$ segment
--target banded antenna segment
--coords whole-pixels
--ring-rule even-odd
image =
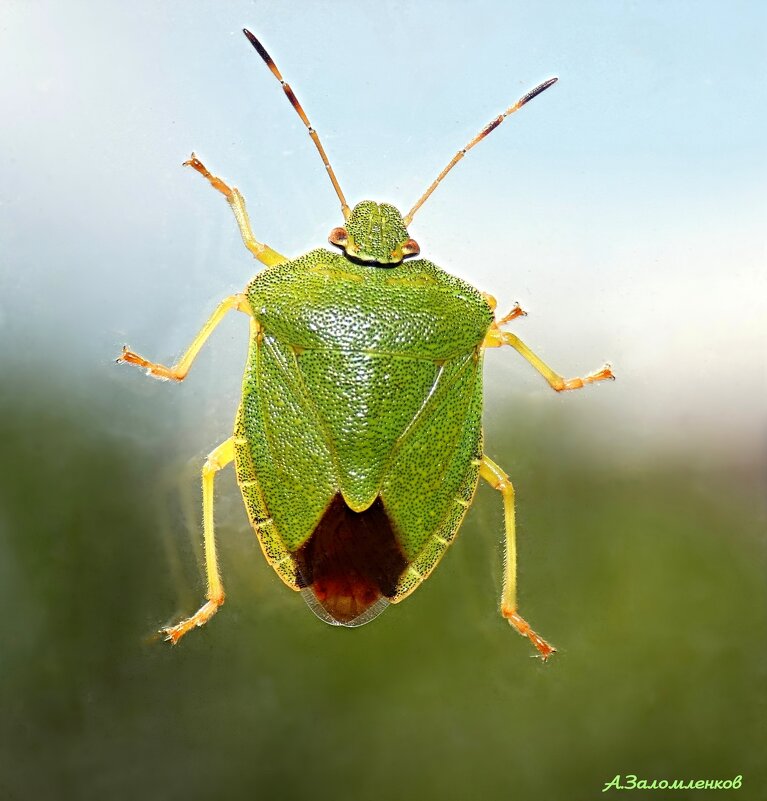
[[[281,84],[286,96],[306,127],[313,142],[319,153],[335,191],[340,201],[344,219],[348,219],[351,212],[317,133],[313,127],[291,87],[284,79],[277,66],[259,40],[247,29],[243,29],[243,32],[273,74]]]
[[[496,128],[509,116],[518,110],[528,102],[557,82],[558,78],[554,77],[545,81],[527,93],[514,104],[484,127],[480,133],[476,136],[463,148],[459,150],[404,218],[404,224],[408,227],[415,213],[430,196],[447,174],[466,154],[470,150]]]

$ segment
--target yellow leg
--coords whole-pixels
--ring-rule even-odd
[[[226,183],[216,176],[212,175],[203,164],[193,153],[183,166],[190,166],[207,179],[214,188],[225,196],[233,212],[241,233],[242,238],[245,245],[255,258],[269,267],[287,261],[288,259],[261,242],[257,241],[253,235],[244,199],[238,189],[229,187]]]
[[[221,302],[195,338],[180,360],[174,365],[170,367],[148,361],[125,346],[121,355],[116,361],[120,363],[128,363],[146,369],[148,375],[163,380],[183,381],[186,376],[194,360],[207,339],[229,310],[234,309],[243,313],[252,314],[245,294],[236,294],[226,298]]]
[[[162,629],[166,639],[175,645],[187,633],[193,628],[204,625],[216,612],[224,602],[225,596],[218,565],[215,541],[213,509],[214,487],[215,474],[234,459],[234,439],[230,438],[210,453],[202,469],[203,515],[204,543],[205,561],[208,587],[206,603],[193,615],[174,626]]]
[[[505,556],[504,578],[501,605],[501,613],[520,634],[529,638],[544,661],[557,650],[539,636],[517,612],[516,584],[517,564],[515,521],[515,496],[513,487],[506,473],[486,456],[483,456],[480,466],[480,475],[495,489],[501,492],[504,504],[505,534],[506,543]]]
[[[565,379],[554,371],[514,334],[500,330],[499,325],[510,320],[512,316],[507,315],[507,317],[492,325],[483,342],[483,347],[499,347],[506,345],[513,347],[521,355],[542,375],[553,389],[558,392],[577,389],[581,388],[587,384],[614,378],[610,365],[604,365],[601,369],[582,378]]]

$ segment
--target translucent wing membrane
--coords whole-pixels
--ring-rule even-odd
[[[339,493],[334,497],[310,538],[294,555],[301,580],[304,598],[318,617],[332,624],[354,627],[370,621],[386,608],[389,599],[396,594],[397,582],[407,564],[380,497],[364,512],[353,512]]]
[[[370,606],[353,618],[348,620],[340,621],[330,614],[318,599],[311,588],[303,588],[301,593],[308,606],[316,616],[324,622],[331,625],[342,626],[349,628],[353,628],[358,627],[370,622],[381,614],[389,605],[388,599],[381,597]]]

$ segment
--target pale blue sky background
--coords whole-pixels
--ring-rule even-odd
[[[108,365],[123,341],[149,356],[168,362],[183,349],[219,298],[241,288],[255,271],[224,200],[180,164],[194,149],[211,168],[244,191],[257,236],[290,256],[322,243],[341,218],[335,196],[306,133],[270,74],[239,31],[247,25],[260,37],[297,93],[321,136],[349,201],[370,197],[408,208],[455,152],[494,116],[540,80],[558,74],[560,82],[497,130],[460,164],[417,215],[411,229],[425,256],[497,296],[503,308],[519,300],[531,314],[515,330],[565,375],[583,374],[610,359],[620,381],[570,397],[556,397],[514,352],[488,354],[488,427],[501,427],[509,402],[563,413],[621,451],[650,440],[658,447],[760,450],[764,432],[765,250],[766,6],[759,2],[472,2],[209,2],[5,2],[0,9],[0,352],[3,363],[51,364],[53,346],[66,354],[52,370],[71,376],[73,391],[113,391],[139,406],[170,390]],[[247,325],[236,318],[225,322],[176,400],[179,414],[200,425],[200,450],[226,434],[236,403]]]

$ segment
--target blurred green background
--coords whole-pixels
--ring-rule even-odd
[[[740,797],[758,799],[764,786],[765,616],[763,518],[758,512],[756,466],[742,465],[738,472],[683,459],[628,466],[589,453],[567,429],[566,408],[541,420],[522,437],[500,437],[492,451],[518,477],[522,610],[560,650],[546,666],[532,658],[530,647],[499,618],[501,509],[495,493],[483,487],[454,547],[428,582],[406,602],[358,630],[338,630],[321,623],[266,565],[245,520],[231,472],[221,474],[218,508],[220,555],[229,601],[204,631],[193,632],[175,650],[150,638],[172,614],[194,610],[204,590],[175,495],[159,492],[173,430],[170,399],[133,412],[126,401],[98,401],[86,390],[67,395],[66,380],[41,387],[23,372],[3,386],[0,431],[4,454],[2,487],[2,688],[0,797],[85,799],[292,798],[595,798],[616,773],[652,778],[727,778],[744,774]],[[165,517],[157,503],[170,509],[170,537],[182,566],[180,582],[168,558]],[[525,420],[525,405],[495,397],[490,428],[499,428],[498,401],[508,401],[513,418]],[[197,493],[196,477],[186,468],[188,490]]]
[[[0,10],[0,65],[19,78],[0,85],[0,102],[11,120],[0,135],[0,799],[231,799],[597,799],[616,774],[659,780],[744,778],[740,791],[633,791],[638,798],[764,798],[767,685],[764,406],[765,13],[761,4],[673,3],[293,3],[200,1],[180,4],[5,3]],[[271,77],[238,32],[246,24],[261,35],[317,126],[350,201],[369,194],[408,207],[460,145],[535,82],[557,73],[561,82],[477,148],[421,210],[411,230],[426,256],[497,296],[503,309],[518,299],[531,313],[514,330],[565,375],[583,374],[610,358],[620,380],[557,397],[515,353],[487,353],[486,451],[513,476],[518,496],[521,610],[560,651],[544,666],[500,617],[502,510],[497,494],[482,486],[456,542],[430,580],[405,602],[359,630],[338,630],[321,623],[266,565],[247,523],[231,470],[217,478],[218,543],[228,603],[210,624],[174,649],[156,640],[157,628],[196,608],[205,590],[200,564],[199,469],[206,453],[230,433],[244,353],[245,320],[225,320],[183,385],[171,387],[111,363],[123,342],[166,363],[181,351],[220,297],[240,289],[254,270],[223,200],[178,165],[193,149],[246,194],[257,234],[283,253],[299,253],[323,241],[340,216],[314,150]]]

